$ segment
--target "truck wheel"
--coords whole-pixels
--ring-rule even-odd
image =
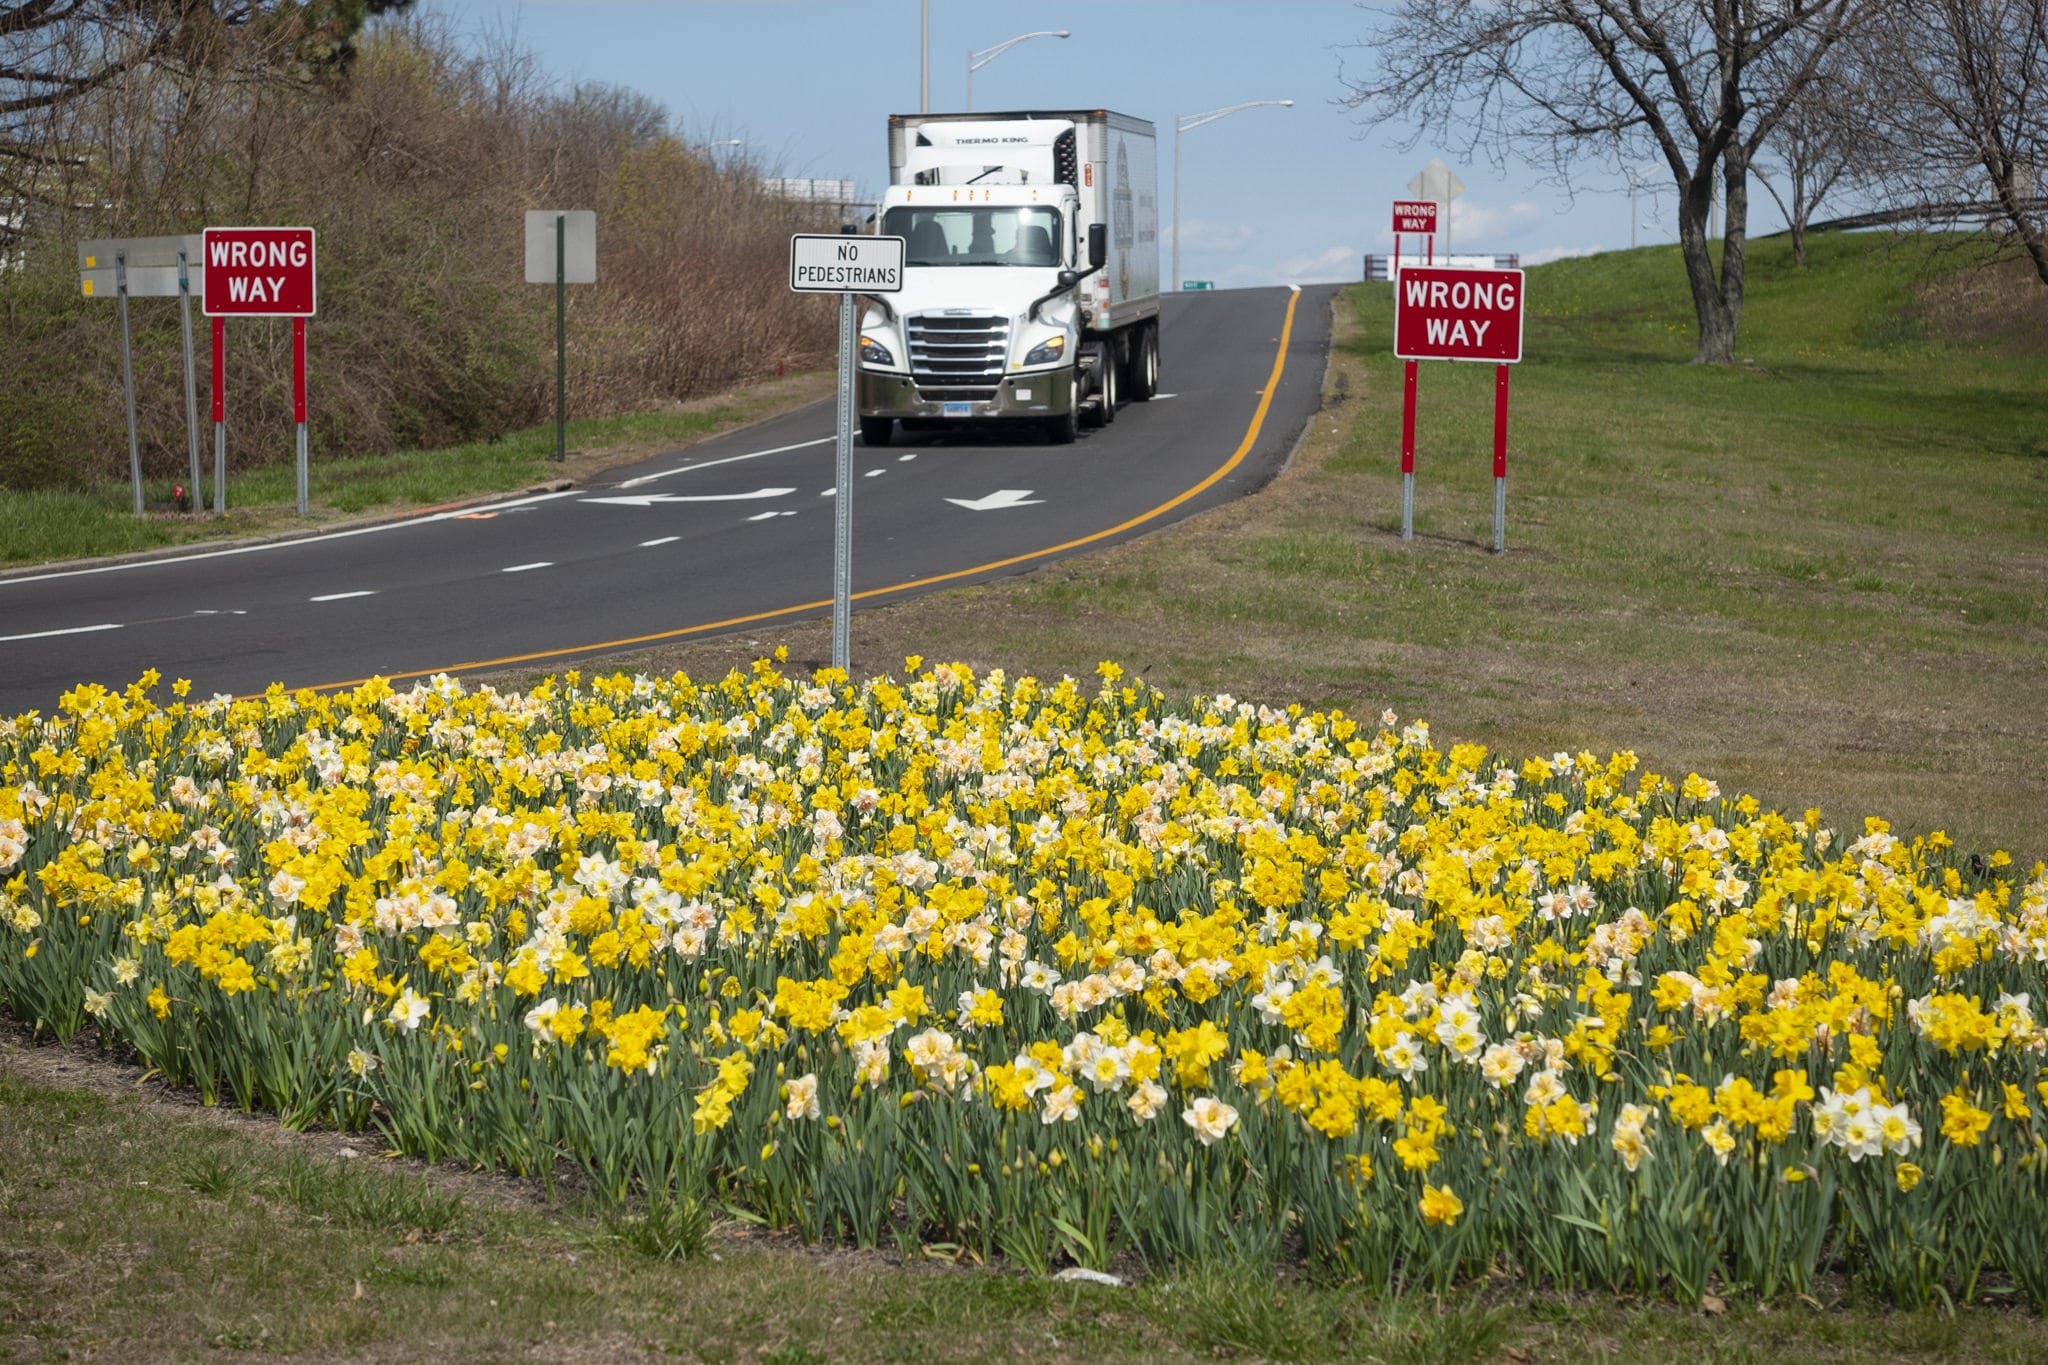
[[[1044,429],[1048,443],[1054,445],[1071,445],[1076,441],[1079,427],[1079,410],[1076,402],[1063,414],[1047,419],[1044,425]]]
[[[1129,396],[1132,402],[1148,402],[1156,395],[1158,382],[1158,345],[1156,324],[1145,327],[1133,358]]]
[[[1094,418],[1094,425],[1103,428],[1115,421],[1119,385],[1118,381],[1119,367],[1106,347],[1103,362],[1098,371],[1099,392],[1097,409]]]
[[[892,443],[894,419],[883,417],[860,417],[859,422],[860,434],[865,445],[871,448],[887,447]]]

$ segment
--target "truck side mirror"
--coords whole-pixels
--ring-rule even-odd
[[[1107,261],[1107,224],[1100,222],[1090,224],[1088,235],[1088,261],[1091,269],[1100,269]]]
[[[1072,288],[1082,277],[1080,272],[1069,268],[1059,270],[1057,277],[1058,288],[1062,290]]]

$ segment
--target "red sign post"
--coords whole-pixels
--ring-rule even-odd
[[[214,434],[215,475],[214,482],[214,510],[216,515],[224,515],[226,510],[225,419],[225,390],[224,375],[225,353],[225,317],[211,317],[212,362],[211,381],[211,405]]]
[[[1412,541],[1413,473],[1413,437],[1418,361],[1431,358],[1496,364],[1494,442],[1495,511],[1493,551],[1504,552],[1508,366],[1521,360],[1525,279],[1522,270],[1503,271],[1422,267],[1400,274],[1395,281],[1395,354],[1406,361],[1402,451],[1403,495],[1402,539]]]
[[[1393,275],[1398,278],[1402,234],[1413,233],[1425,234],[1428,238],[1426,262],[1433,262],[1433,237],[1437,230],[1438,204],[1431,200],[1395,200],[1393,204],[1393,229],[1395,240]]]
[[[224,392],[221,366],[224,350],[225,317],[290,317],[293,321],[293,391],[297,462],[297,510],[302,517],[308,510],[305,319],[318,312],[315,229],[302,227],[208,228],[203,233],[203,255],[206,265],[203,311],[214,319],[215,353],[216,488],[218,505],[224,509]]]

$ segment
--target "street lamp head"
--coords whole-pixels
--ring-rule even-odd
[[[1071,36],[1069,30],[1041,30],[1018,35],[984,50],[969,52],[966,69],[967,83],[967,95],[965,106],[968,110],[972,109],[972,92],[973,76],[975,72],[1015,45],[1034,38],[1049,37],[1064,39]]]

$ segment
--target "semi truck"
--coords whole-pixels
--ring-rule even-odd
[[[1106,110],[894,115],[889,124],[890,183],[875,218],[875,231],[907,242],[901,291],[865,299],[859,334],[856,397],[862,438],[868,446],[888,446],[898,428],[928,431],[1008,422],[1035,425],[1055,444],[1073,443],[1081,424],[1111,423],[1121,401],[1149,401],[1158,388],[1160,312],[1156,140],[1151,122]]]

